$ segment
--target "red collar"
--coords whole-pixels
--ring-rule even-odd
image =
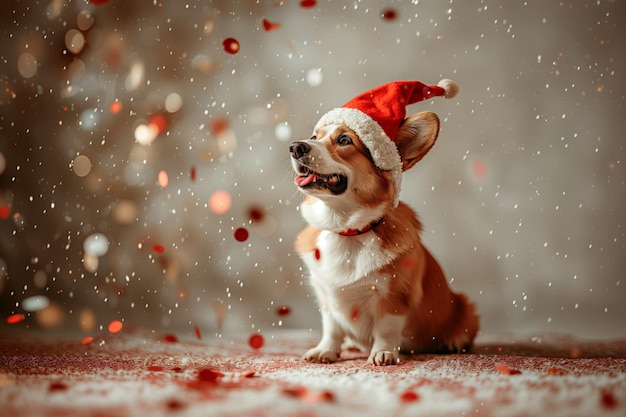
[[[367,232],[382,222],[383,218],[382,217],[379,219],[375,220],[368,224],[362,229],[348,229],[338,233],[341,235],[344,236],[354,236],[362,234]]]

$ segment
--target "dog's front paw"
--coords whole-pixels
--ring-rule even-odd
[[[400,362],[399,356],[397,352],[385,351],[378,351],[376,352],[372,351],[368,359],[368,362],[378,366],[394,365]]]
[[[339,359],[339,355],[336,351],[328,350],[322,348],[316,347],[308,351],[303,355],[302,359],[309,362],[320,363],[334,363]]]

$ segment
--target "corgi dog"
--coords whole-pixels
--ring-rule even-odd
[[[291,143],[289,149],[297,187],[305,195],[299,209],[309,225],[299,233],[295,242],[295,249],[307,267],[322,317],[323,333],[318,345],[304,353],[303,359],[310,362],[331,363],[338,361],[343,346],[369,352],[368,362],[375,365],[392,365],[400,362],[400,354],[468,352],[478,331],[479,321],[474,305],[464,295],[453,292],[449,287],[441,267],[420,240],[421,224],[415,212],[403,202],[393,202],[400,185],[394,180],[392,171],[379,168],[357,132],[343,123],[318,124],[312,138]],[[427,111],[411,115],[400,122],[394,142],[401,164],[400,174],[420,161],[435,143],[439,133],[439,119],[435,113]]]

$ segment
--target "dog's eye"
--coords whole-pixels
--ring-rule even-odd
[[[337,143],[342,146],[346,146],[352,144],[352,139],[349,135],[343,134],[338,138]]]

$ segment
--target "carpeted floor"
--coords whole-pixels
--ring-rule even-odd
[[[0,416],[298,416],[554,416],[626,416],[626,341],[590,341],[555,335],[528,338],[504,336],[480,336],[473,354],[463,355],[422,355],[406,358],[396,367],[376,367],[365,362],[366,355],[358,352],[344,352],[342,362],[331,365],[308,364],[298,357],[317,340],[310,332],[285,331],[250,340],[246,337],[223,338],[194,337],[193,333],[181,335],[126,329],[117,334],[103,334],[90,341],[76,337],[21,333],[0,335]]]

